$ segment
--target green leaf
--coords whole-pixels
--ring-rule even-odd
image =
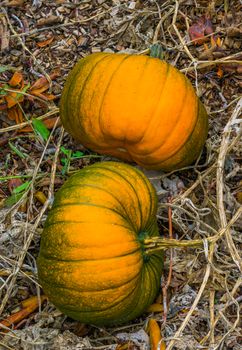
[[[13,194],[9,197],[5,199],[4,204],[5,207],[10,207],[17,203],[22,197],[24,194],[24,192],[20,192],[22,193]]]
[[[28,189],[31,183],[31,181],[28,181],[24,183],[13,189],[12,193],[15,194],[21,193],[22,192]]]
[[[33,119],[32,122],[34,129],[38,135],[40,135],[41,138],[45,141],[47,141],[49,137],[50,133],[46,126],[45,125],[42,121],[37,119]]]
[[[9,92],[5,90],[10,88],[11,87],[7,84],[4,84],[4,85],[0,87],[0,95],[7,95],[8,93]]]
[[[71,154],[73,155],[71,157],[72,159],[81,158],[83,157],[84,153],[80,151],[77,151]]]
[[[61,171],[62,175],[65,175],[67,173],[70,163],[72,152],[71,150],[68,150],[68,154],[67,154],[66,158],[62,158],[63,163],[64,165]]]
[[[60,147],[60,148],[63,154],[64,152],[65,155],[69,155],[70,151],[70,150],[67,149],[63,146]]]
[[[21,92],[25,92],[24,93],[28,90],[31,85],[29,82],[28,84],[23,87],[21,91]]]
[[[16,98],[17,101],[23,94],[23,93],[27,93],[26,92],[29,88],[30,87],[30,83],[26,84],[28,85],[25,85],[19,93],[17,93]]]
[[[10,69],[9,68],[8,66],[7,66],[0,66],[0,73],[2,73]]]
[[[67,162],[67,158],[61,158],[61,161],[62,165],[66,165]]]
[[[31,183],[31,181],[28,181],[13,189],[12,194],[12,195],[5,199],[4,203],[5,207],[10,207],[15,204],[21,199],[24,194],[28,189]]]
[[[19,150],[16,146],[15,146],[9,141],[8,143],[12,151],[17,154],[20,158],[24,159],[27,158],[27,155]]]
[[[2,73],[6,71],[13,71],[14,72],[18,70],[14,67],[8,66],[9,65],[3,66],[5,65],[1,66],[0,67],[0,73]]]
[[[72,150],[67,149],[63,146],[61,146],[61,152],[67,157],[65,158],[61,158],[61,162],[63,166],[62,170],[61,171],[62,175],[65,175],[68,170],[68,169],[70,165],[70,161],[74,159],[78,159],[83,157],[84,155],[84,153],[80,151],[72,152]]]

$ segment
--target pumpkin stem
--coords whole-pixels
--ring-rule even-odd
[[[150,51],[149,53],[151,57],[158,58],[162,60],[164,59],[164,51],[161,45],[157,43],[150,46]]]
[[[158,237],[151,237],[153,238],[145,239],[143,243],[146,254],[152,253],[155,251],[165,250],[171,248],[196,248],[203,247],[205,243],[205,240],[199,239],[195,240],[189,240],[191,241],[183,240],[169,239]],[[209,245],[213,240],[210,237],[206,239]]]

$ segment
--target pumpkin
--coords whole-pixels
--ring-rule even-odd
[[[103,52],[92,54],[80,60],[69,74],[61,97],[60,108],[60,115],[64,127],[72,136],[86,147],[98,153],[112,156],[130,162],[135,162],[146,169],[162,169],[168,171],[184,167],[196,160],[200,153],[206,139],[208,130],[208,118],[204,107],[196,95],[192,85],[185,75],[163,60],[149,56],[107,53]]]
[[[146,254],[143,243],[145,239],[159,236],[156,219],[157,199],[154,188],[142,172],[126,164],[114,162],[101,162],[84,168],[71,176],[57,193],[52,207],[48,215],[41,238],[40,254],[37,261],[39,279],[47,296],[63,313],[86,324],[107,325],[119,324],[136,318],[152,303],[159,290],[163,260],[163,253],[159,251]]]

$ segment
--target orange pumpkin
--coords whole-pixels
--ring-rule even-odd
[[[199,100],[189,80],[180,72],[168,63],[157,58],[139,55],[115,54],[102,52],[90,55],[79,61],[69,75],[66,82],[61,99],[60,108],[61,119],[65,129],[85,146],[96,152],[113,156],[130,162],[134,162],[148,169],[156,169],[171,170],[180,168],[191,164],[199,155],[207,137],[208,121],[207,114],[202,104]]]
[[[56,195],[53,206],[48,216],[41,238],[41,245],[38,260],[38,275],[44,291],[53,303],[65,314],[84,323],[102,325],[115,324],[129,321],[140,315],[153,301],[160,287],[160,281],[163,262],[163,253],[159,251],[146,254],[144,248],[144,239],[159,235],[156,219],[157,203],[156,193],[152,185],[140,171],[126,164],[111,162],[102,162],[84,168],[68,179]]]

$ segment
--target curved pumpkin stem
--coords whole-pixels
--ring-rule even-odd
[[[148,253],[152,253],[155,251],[165,250],[171,248],[194,248],[203,247],[205,242],[206,241],[201,239],[186,241],[188,240],[182,240],[170,239],[158,237],[151,237],[153,238],[145,239],[143,242],[144,248],[147,254]],[[205,240],[209,243],[212,243],[212,237],[210,237]]]
[[[165,250],[173,247],[176,248],[196,248],[205,246],[205,244],[211,245],[216,243],[228,230],[236,221],[241,215],[242,213],[242,207],[240,207],[236,212],[232,218],[227,225],[227,226],[221,229],[213,236],[208,237],[204,239],[190,240],[191,241],[183,240],[170,239],[159,237],[160,236],[144,239],[143,243],[143,247],[145,250],[147,254],[151,253],[155,251]]]
[[[164,59],[164,51],[161,45],[157,43],[152,45],[151,45],[149,50],[149,54],[151,57],[158,58],[162,60]]]

